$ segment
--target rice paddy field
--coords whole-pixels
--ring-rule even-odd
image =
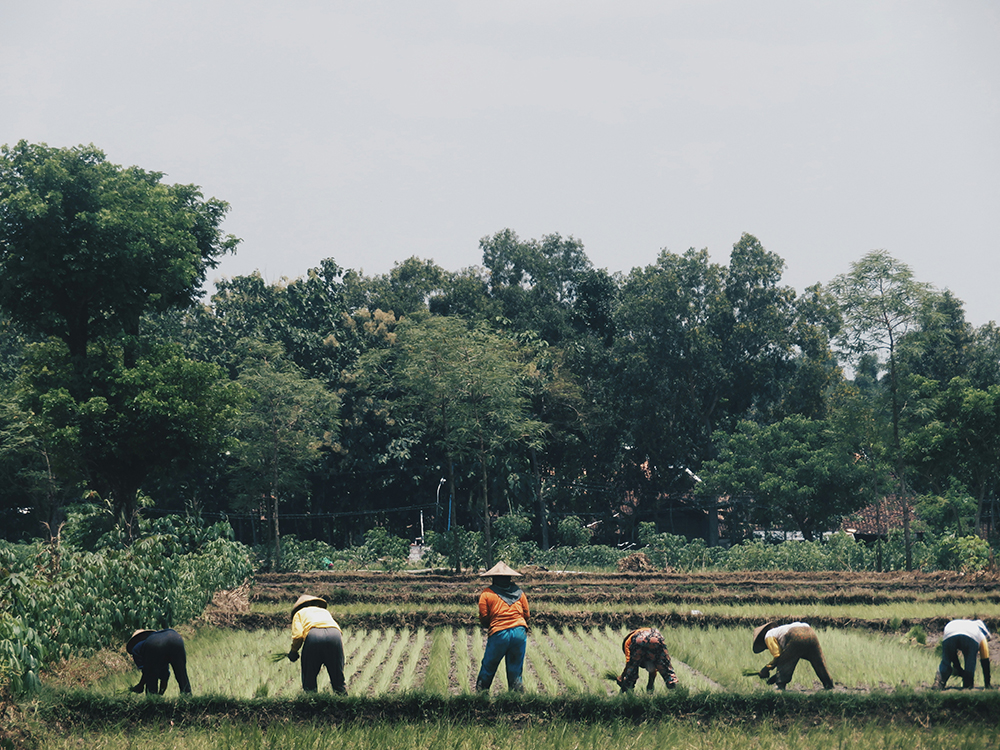
[[[841,748],[864,744],[873,748],[995,747],[1000,714],[1000,692],[983,690],[979,667],[974,690],[930,690],[940,656],[936,648],[944,623],[958,617],[982,618],[995,631],[1000,622],[1000,581],[989,576],[757,573],[725,574],[578,574],[528,570],[522,584],[532,606],[523,695],[508,695],[502,666],[489,697],[472,691],[486,639],[476,624],[476,600],[485,582],[475,576],[337,573],[261,576],[245,601],[220,596],[197,622],[182,626],[194,696],[181,698],[173,678],[164,698],[127,693],[139,675],[122,653],[106,653],[62,665],[44,678],[45,692],[24,710],[37,747],[153,748],[254,747],[589,748],[670,747]],[[333,696],[323,673],[320,694],[304,695],[300,688],[298,664],[269,658],[289,648],[290,605],[302,592],[323,596],[344,630],[348,697]],[[784,694],[745,672],[761,668],[770,656],[751,653],[751,630],[765,620],[810,622],[816,629],[836,688],[823,692],[808,662],[801,662]],[[623,696],[605,673],[622,671],[622,637],[639,625],[662,630],[681,686],[669,692],[658,678],[654,692]]]

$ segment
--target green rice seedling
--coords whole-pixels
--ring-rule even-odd
[[[210,727],[158,724],[136,727],[107,726],[99,729],[46,727],[39,730],[39,745],[49,750],[68,750],[86,746],[110,750],[308,750],[474,750],[485,747],[495,750],[646,750],[650,748],[711,748],[715,750],[841,750],[858,746],[875,750],[936,750],[940,748],[966,749],[996,747],[996,733],[994,725],[957,726],[952,724],[926,727],[851,720],[839,721],[833,726],[749,724],[718,722],[707,724],[668,719],[636,725],[629,723],[530,722],[512,726],[480,725],[442,721],[407,723],[401,722],[332,726],[326,721],[285,723],[276,721],[262,728],[256,724],[225,721]]]
[[[427,633],[426,629],[422,627],[417,630],[414,640],[409,647],[409,654],[401,672],[399,683],[399,689],[404,690],[411,689],[416,686],[416,681],[415,676],[416,668],[424,652]]]
[[[453,639],[454,654],[453,659],[457,689],[460,694],[466,694],[471,692],[472,676],[472,670],[478,668],[472,661],[469,652],[469,631],[463,628],[458,630]]]
[[[926,686],[932,683],[939,661],[931,648],[900,643],[898,637],[843,629],[819,629],[818,633],[828,667],[835,682],[854,688],[869,689]]]
[[[394,628],[378,633],[378,638],[373,638],[376,642],[360,673],[356,675],[348,687],[349,693],[362,694],[368,692],[376,673],[383,668],[383,663],[397,637],[397,632]]]
[[[426,692],[445,695],[449,693],[450,657],[454,635],[453,628],[440,627],[433,630],[431,640],[431,644],[427,667],[425,671],[422,689]],[[459,641],[463,639],[463,631],[459,631]]]
[[[706,628],[668,628],[661,631],[668,642],[668,648],[673,656],[727,689],[742,692],[767,689],[762,681],[749,679],[743,676],[743,671],[752,667],[759,662],[758,669],[765,664],[760,655],[753,654],[751,648],[751,631],[747,629],[710,627]]]
[[[392,644],[391,649],[375,682],[372,692],[376,694],[387,692],[391,686],[396,675],[397,668],[403,656],[411,646],[411,638],[412,634],[409,628],[403,628],[399,633]]]
[[[530,686],[526,683],[526,689],[539,692],[543,692],[550,695],[555,695],[560,692],[558,683],[553,675],[555,668],[545,657],[542,651],[538,646],[538,639],[531,639],[526,655],[526,661],[529,667],[532,678]]]
[[[562,633],[549,626],[546,631],[546,637],[543,641],[546,656],[555,668],[558,676],[565,686],[566,690],[570,692],[589,692],[589,687],[585,675],[573,668],[571,664],[574,660],[573,651],[567,648]]]
[[[355,633],[350,639],[345,642],[345,683],[350,689],[352,679],[367,662],[370,654],[376,647],[380,640],[380,631],[372,631],[362,630]]]
[[[477,627],[469,631],[470,655],[472,658],[472,664],[476,674],[478,674],[479,665],[481,664],[485,651],[486,634]]]
[[[617,690],[617,685],[608,683],[605,673],[609,671],[608,664],[612,662],[615,646],[613,642],[600,637],[600,632],[595,629],[586,629],[581,625],[572,630],[564,630],[564,635],[576,656],[578,670],[586,672],[586,683],[592,692],[611,694]]]

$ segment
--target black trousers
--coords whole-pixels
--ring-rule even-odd
[[[317,691],[317,679],[321,668],[325,666],[330,679],[333,692],[346,694],[344,671],[345,659],[341,631],[336,628],[312,628],[307,634],[301,650],[301,674],[302,686],[304,690],[313,692]]]
[[[151,634],[146,638],[141,650],[142,656],[142,683],[146,692],[164,694],[166,690],[171,666],[179,686],[180,692],[190,694],[191,688],[186,669],[186,655],[183,638],[174,630],[168,629]]]

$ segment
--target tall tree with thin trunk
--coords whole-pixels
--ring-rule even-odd
[[[456,478],[452,467],[456,461],[473,461],[479,476],[482,518],[487,566],[493,566],[489,474],[499,454],[512,450],[528,450],[540,446],[545,425],[530,417],[525,379],[527,370],[515,341],[478,326],[471,327],[459,318],[437,316],[421,321],[409,321],[399,326],[396,347],[361,359],[362,369],[382,372],[386,383],[399,390],[393,406],[400,420],[420,420],[424,425],[424,435],[437,443],[444,453],[449,467],[449,491],[454,492]]]
[[[837,276],[831,283],[831,289],[837,298],[845,324],[838,337],[838,343],[849,356],[858,357],[867,353],[875,353],[885,359],[881,362],[888,372],[892,431],[892,450],[897,492],[902,511],[906,568],[912,570],[912,558],[908,495],[905,473],[905,463],[900,434],[901,402],[897,353],[901,338],[916,325],[921,304],[931,286],[915,281],[910,266],[895,259],[886,250],[873,250],[851,265],[850,272]]]

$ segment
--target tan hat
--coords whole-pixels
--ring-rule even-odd
[[[501,561],[499,562],[486,572],[479,574],[479,577],[492,577],[496,576],[519,577],[523,575],[513,569],[505,563]]]
[[[299,609],[309,606],[317,606],[325,609],[328,603],[324,600],[315,596],[303,594],[298,598],[293,607],[291,613],[293,617]]]
[[[139,642],[146,639],[150,635],[156,632],[156,631],[149,629],[138,629],[140,630],[135,630],[131,637],[126,644],[125,649],[128,654],[131,654],[133,647]]]
[[[766,650],[767,647],[764,640],[767,631],[773,627],[774,623],[773,621],[769,621],[754,629],[752,639],[752,648],[754,653],[760,653]]]

